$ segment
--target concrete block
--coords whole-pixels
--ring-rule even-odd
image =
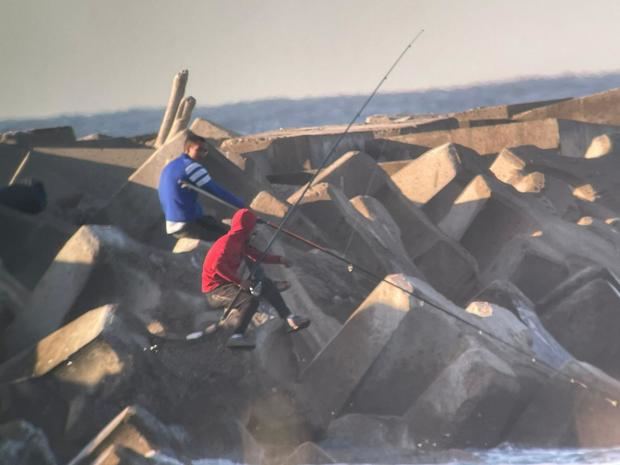
[[[492,119],[510,119],[515,115],[537,108],[546,106],[568,100],[568,98],[558,99],[521,103],[502,105],[480,107],[453,114],[452,116],[461,122],[464,121],[487,120]]]
[[[546,307],[541,319],[547,329],[575,358],[590,363],[616,378],[620,377],[620,368],[617,362],[620,351],[620,344],[617,337],[617,328],[620,323],[620,291],[617,285],[605,279],[597,278],[587,283],[566,296],[554,305]]]
[[[333,162],[318,174],[313,183],[315,185],[322,183],[327,183],[339,188],[349,199],[358,195],[371,195],[384,185],[387,179],[386,175],[372,158],[364,152],[358,151],[352,151],[343,155]],[[288,203],[294,204],[300,196],[306,186],[302,186],[297,193],[287,199]]]
[[[347,401],[391,338],[405,316],[420,305],[419,301],[404,292],[395,292],[393,287],[385,283],[380,283],[350,317],[337,335],[319,353],[301,375],[301,387],[309,403],[315,422],[322,427],[327,426],[346,406]],[[392,275],[387,278],[410,292],[414,289],[409,278],[399,275]],[[361,345],[355,341],[365,341]]]
[[[28,178],[36,178],[44,183],[47,195],[48,207],[46,214],[71,221],[78,224],[83,222],[93,213],[107,203],[126,181],[129,176],[153,153],[153,149],[145,147],[135,148],[104,148],[72,147],[36,147],[31,150],[27,161],[21,169],[17,180]]]
[[[321,183],[310,188],[298,205],[299,210],[322,230],[324,236],[332,247],[352,262],[381,276],[395,272],[402,272],[412,275],[420,274],[407,257],[401,257],[390,255],[390,250],[383,245],[377,237],[385,237],[378,224],[372,225],[378,221],[363,217],[351,204],[341,191],[326,183]]]
[[[261,191],[255,196],[249,207],[260,216],[276,226],[280,224],[288,212],[290,205],[280,200],[267,191]],[[301,212],[298,211],[288,219],[284,229],[299,235],[302,237],[311,241],[315,241],[323,245],[327,244],[326,239],[320,229]],[[288,240],[284,234],[281,238]],[[271,227],[271,232],[276,232]],[[297,246],[301,245],[298,241]]]
[[[133,241],[115,228],[99,226],[84,226],[77,231],[60,251],[33,291],[26,308],[7,329],[3,341],[5,357],[9,357],[30,346],[57,329],[64,323],[95,307],[111,302],[119,304],[121,310],[129,308],[135,317],[144,322],[145,326],[156,320],[167,329],[174,330],[176,325],[184,324],[190,327],[189,333],[196,330],[191,328],[195,317],[205,306],[199,287],[198,272],[188,260],[181,255],[147,248]]]
[[[595,137],[592,141],[585,154],[584,158],[588,159],[593,158],[597,158],[614,154],[620,152],[620,133],[612,133],[610,134],[605,134]]]
[[[543,149],[556,149],[562,156],[579,158],[583,157],[594,138],[614,130],[614,126],[548,118],[539,120],[470,128],[463,128],[446,131],[436,131],[425,133],[412,134],[390,137],[389,139],[398,142],[424,146],[435,147],[447,143],[460,144],[474,150],[483,156],[497,154],[503,149],[523,145],[533,145]]]
[[[456,148],[450,144],[445,144],[427,152],[411,162],[397,172],[391,179],[406,198],[419,207],[423,206],[456,177],[461,169],[461,162]]]
[[[537,193],[542,191],[545,186],[545,175],[540,172],[536,172],[528,173],[526,169],[526,163],[513,152],[509,149],[503,149],[498,155],[495,160],[491,165],[489,169],[500,181],[511,185],[520,192],[528,192]]]
[[[201,118],[195,118],[191,125],[190,129],[193,133],[218,143],[231,138],[239,137],[241,135],[233,131],[223,127],[211,121]]]
[[[377,162],[378,166],[385,171],[387,175],[391,177],[393,175],[408,164],[410,160],[406,160],[395,161],[383,162]]]
[[[388,136],[378,136],[375,139],[367,141],[363,150],[378,162],[391,163],[389,162],[408,161],[414,159],[428,151],[432,147],[421,145],[417,145],[408,143],[404,143],[384,138]]]
[[[404,415],[404,419],[408,422],[411,434],[417,443],[428,444],[428,448],[491,448],[501,441],[503,432],[520,403],[521,388],[518,377],[508,364],[485,348],[474,348],[465,351],[444,369]]]
[[[113,317],[115,307],[111,305],[106,305],[85,313],[73,321],[47,336],[31,347],[26,349],[0,366],[0,383],[12,383],[43,376],[71,357],[75,353],[98,337]]]
[[[493,306],[493,317],[484,318],[465,312],[463,308],[457,306],[424,281],[409,278],[416,294],[424,297],[424,302],[413,300],[414,306],[404,317],[390,339],[347,401],[345,412],[384,415],[403,415],[453,360],[469,348],[485,347],[512,366],[515,361],[513,352],[508,352],[504,345],[478,336],[477,329],[481,329],[526,353],[530,352],[527,328],[508,310]],[[458,323],[453,315],[468,323]],[[403,293],[393,289],[392,294]]]
[[[8,325],[12,322],[17,315],[22,312],[25,307],[29,294],[26,288],[9,273],[4,267],[0,259],[0,333],[4,331]]]
[[[517,446],[536,448],[601,448],[614,447],[620,442],[620,431],[617,427],[620,417],[620,410],[613,404],[620,399],[620,383],[597,369],[585,363],[571,362],[564,367],[555,376],[549,377],[546,383],[536,391],[536,395],[516,421],[507,435],[506,441]],[[596,386],[596,391],[586,388],[582,386]]]
[[[8,132],[0,135],[0,143],[11,143],[26,146],[59,145],[71,144],[76,140],[73,128],[69,126],[62,126],[58,127],[31,129],[33,130]]]
[[[365,218],[369,220],[368,225],[371,234],[376,237],[383,247],[391,252],[394,257],[398,257],[406,263],[400,266],[412,268],[414,267],[413,263],[409,260],[407,253],[401,239],[401,230],[389,213],[381,203],[373,197],[365,196],[356,196],[350,200],[352,206]]]
[[[58,252],[75,231],[76,227],[46,218],[26,214],[4,207],[0,206],[0,222],[2,226],[0,230],[0,256],[7,270],[23,285],[29,289],[33,289],[48,267]]]
[[[401,417],[354,414],[346,414],[332,421],[327,429],[326,438],[321,443],[324,447],[366,449],[366,448],[383,449],[398,448],[415,449],[415,444],[409,437],[408,426]]]
[[[20,145],[6,144],[0,144],[0,185],[7,185],[15,173],[27,152],[27,149]]]
[[[452,207],[439,223],[438,226],[447,236],[457,241],[461,239],[476,216],[483,208],[492,193],[490,187],[483,176],[479,175],[474,178],[465,188],[455,201]]]
[[[511,281],[530,299],[535,302],[545,296],[548,292],[565,279],[570,273],[568,263],[565,255],[547,244],[538,237],[525,237],[515,236],[515,238],[507,241],[489,265],[480,275],[481,282],[486,285],[495,280],[499,279]]]
[[[437,240],[429,249],[414,259],[414,263],[424,275],[430,284],[449,298],[456,302],[460,302],[470,296],[478,285],[478,265],[472,256],[459,245],[447,240]]]
[[[617,112],[618,104],[620,100],[620,89],[616,88],[584,97],[574,98],[562,101],[549,105],[523,112],[514,116],[515,120],[525,121],[538,120],[546,118],[560,118],[570,120],[593,123],[611,125],[620,125],[620,117]]]
[[[222,143],[221,150],[228,155],[235,154],[239,155],[243,158],[249,158],[263,167],[259,170],[263,175],[284,173],[318,168],[339,138],[345,127],[341,126],[324,126],[326,127],[291,129],[268,132],[246,137],[228,140]],[[355,125],[341,140],[329,162],[333,162],[346,153],[353,150],[363,150],[366,142],[373,139],[373,129],[364,125]]]

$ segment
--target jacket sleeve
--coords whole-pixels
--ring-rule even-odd
[[[194,162],[186,167],[185,172],[184,180],[199,188],[207,191],[225,201],[239,208],[244,208],[245,204],[243,201],[216,183],[212,178],[205,167],[197,162]]]
[[[256,262],[260,256],[261,256],[262,252],[251,246],[246,246],[246,256],[252,260],[252,261]],[[277,255],[266,254],[263,258],[263,263],[273,264],[277,264],[281,263],[281,256]]]

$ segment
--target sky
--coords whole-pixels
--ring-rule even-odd
[[[0,0],[0,56],[3,67],[0,77],[0,119],[123,110],[138,107],[161,107],[166,104],[174,75],[181,69],[189,69],[188,95],[196,97],[199,107],[276,97],[293,98],[334,95],[369,94],[410,40],[423,28],[424,32],[381,88],[382,93],[458,86],[523,77],[620,70],[618,55],[620,48],[620,1],[610,0],[164,0]]]

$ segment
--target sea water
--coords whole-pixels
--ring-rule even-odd
[[[507,446],[485,451],[471,451],[473,460],[443,462],[447,465],[534,465],[565,464],[575,465],[584,464],[620,465],[620,448],[592,449],[526,449]],[[192,461],[192,465],[243,465],[223,459],[201,459]],[[179,462],[159,455],[156,462],[165,465],[184,465]],[[343,465],[363,465],[361,464],[339,464]],[[432,461],[432,465],[438,465],[437,462]],[[421,460],[420,465],[425,464]],[[374,464],[363,464],[367,465],[376,465]]]

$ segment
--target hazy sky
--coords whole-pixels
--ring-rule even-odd
[[[182,68],[190,69],[188,93],[196,97],[200,106],[273,97],[298,98],[308,96],[369,93],[400,52],[421,28],[426,30],[381,90],[390,91],[453,86],[524,76],[620,70],[620,0],[229,0],[0,0],[0,54],[3,69],[0,79],[0,118],[105,111],[166,104],[173,75]]]

